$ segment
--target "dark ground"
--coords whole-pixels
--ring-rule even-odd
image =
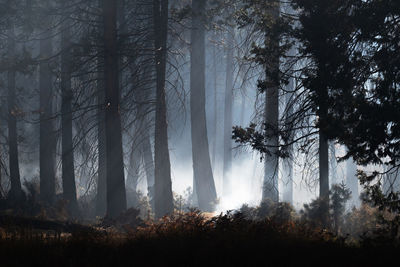
[[[361,242],[350,244],[343,238],[337,237],[325,231],[310,228],[299,223],[289,222],[275,222],[270,220],[250,221],[238,215],[222,216],[207,220],[197,213],[189,214],[167,218],[156,223],[141,223],[139,227],[131,225],[99,226],[95,227],[76,224],[25,218],[0,217],[1,228],[0,251],[1,266],[279,266],[380,266],[392,264],[393,260],[397,263],[400,250],[396,242],[378,238],[366,239]]]

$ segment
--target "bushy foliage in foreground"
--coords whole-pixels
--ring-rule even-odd
[[[371,246],[362,243],[358,246],[345,244],[344,240],[326,231],[313,228],[299,221],[291,220],[284,222],[267,218],[256,220],[249,220],[242,212],[230,213],[207,219],[199,211],[192,211],[188,213],[164,218],[157,222],[147,222],[142,226],[135,229],[129,229],[126,234],[110,230],[94,228],[80,228],[72,229],[70,233],[53,236],[46,234],[35,235],[21,234],[17,239],[3,234],[0,240],[0,257],[4,266],[120,266],[124,265],[153,266],[224,266],[228,265],[237,266],[251,266],[256,264],[313,265],[327,265],[334,266],[372,264],[383,264],[396,256],[397,246]]]

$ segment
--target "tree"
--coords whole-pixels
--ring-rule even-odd
[[[72,63],[72,55],[71,51],[72,47],[71,38],[71,29],[70,31],[71,24],[68,15],[62,16],[61,43],[61,90],[62,100],[61,110],[62,144],[62,173],[63,195],[64,199],[68,201],[68,209],[71,214],[76,216],[78,211],[75,180],[74,157],[72,126],[72,104],[73,94],[71,85]],[[65,2],[62,5],[65,10],[66,7]]]
[[[98,157],[97,182],[96,205],[96,215],[102,217],[106,214],[107,208],[107,183],[106,160],[106,145],[105,102],[104,68],[104,56],[103,52],[100,47],[97,51],[97,58],[96,56],[97,63],[97,75],[96,88],[97,92],[96,96],[97,100],[97,139]],[[104,26],[102,22],[100,27],[99,27],[97,39],[101,41],[104,34]],[[98,0],[98,5],[101,10],[103,10],[103,0]]]
[[[104,42],[104,70],[105,112],[106,158],[106,168],[107,212],[107,216],[112,217],[116,217],[126,209],[126,195],[124,174],[121,123],[119,101],[120,97],[119,92],[118,53],[117,32],[117,1],[111,0],[104,0],[103,4]]]
[[[191,50],[190,61],[191,65],[190,76],[190,102],[191,124],[192,149],[194,184],[200,209],[206,211],[212,211],[217,196],[214,181],[210,160],[206,121],[205,106],[205,29],[204,22],[205,16],[206,0],[192,0],[192,17],[191,40]]]
[[[263,191],[262,200],[269,199],[278,202],[279,198],[278,187],[278,170],[279,162],[278,155],[279,135],[278,131],[279,109],[279,57],[279,36],[272,32],[266,35],[265,40],[265,48],[270,49],[270,51],[274,51],[271,58],[265,62],[266,78],[265,83],[262,89],[264,90],[266,95],[265,104],[265,122],[267,141],[266,145],[269,147],[269,151],[265,154],[264,163],[264,172]],[[279,1],[271,1],[270,11],[267,11],[272,24],[275,24],[280,15],[280,5]]]
[[[301,25],[298,37],[303,46],[302,53],[307,56],[312,63],[305,76],[305,86],[310,89],[315,106],[320,107],[319,112],[318,124],[322,134],[331,139],[337,139],[339,143],[345,145],[348,149],[345,159],[353,158],[359,165],[376,164],[386,164],[390,166],[398,166],[399,152],[399,101],[400,91],[398,91],[400,79],[398,67],[400,60],[397,52],[400,47],[399,34],[400,27],[396,22],[400,12],[400,7],[398,1],[329,1],[323,3],[310,0],[296,0],[296,4],[301,9],[300,20]],[[375,194],[378,184],[370,184],[380,172],[375,172],[370,175],[359,175],[366,186],[372,186],[366,191]]]
[[[294,177],[293,170],[294,172],[293,161],[294,147],[292,143],[295,135],[294,125],[290,124],[290,119],[294,112],[294,108],[293,97],[294,99],[296,89],[295,78],[291,77],[286,87],[285,98],[286,107],[284,111],[286,120],[285,125],[286,129],[285,130],[288,134],[288,138],[287,143],[289,144],[286,149],[287,157],[282,160],[282,183],[283,181],[282,200],[283,202],[287,202],[293,205],[293,181]],[[293,48],[288,51],[288,56],[295,56],[295,49]]]
[[[11,181],[11,189],[9,194],[9,198],[17,201],[21,200],[22,194],[20,176],[19,167],[18,148],[18,144],[17,123],[16,118],[18,114],[16,103],[16,80],[15,82],[16,74],[16,50],[15,52],[16,46],[14,30],[14,23],[9,20],[8,41],[8,61],[9,63],[7,76],[8,90],[8,134],[9,156],[10,177]]]
[[[41,28],[40,43],[39,79],[40,101],[39,111],[40,109],[40,169],[40,191],[41,199],[49,204],[53,203],[55,199],[55,163],[56,141],[52,118],[53,114],[53,78],[51,66],[51,59],[53,51],[52,38],[53,33],[51,20],[49,14],[49,6],[44,5],[43,9],[48,12],[42,15],[45,17],[43,25],[45,25]]]
[[[168,15],[168,0],[154,0],[154,21],[155,31],[156,71],[156,114],[155,137],[155,165],[154,198],[155,215],[159,218],[167,214],[171,214],[173,211],[173,202],[172,187],[168,141],[167,113],[165,87],[167,52]]]
[[[233,89],[234,60],[234,39],[235,31],[234,27],[230,26],[228,28],[226,42],[227,42],[226,53],[226,73],[225,94],[224,117],[224,129],[223,140],[224,144],[223,165],[223,193],[226,194],[230,192],[229,179],[229,175],[231,171],[232,167],[232,123]]]

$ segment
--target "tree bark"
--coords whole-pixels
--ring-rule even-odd
[[[173,204],[172,187],[169,152],[168,145],[168,138],[167,113],[165,87],[167,48],[168,14],[168,0],[154,0],[154,25],[155,29],[156,73],[156,113],[155,136],[155,169],[154,198],[155,216],[159,218],[165,215],[173,212]]]
[[[116,17],[117,11],[117,1],[111,0],[104,0],[103,5],[104,27],[104,67],[105,111],[106,157],[106,165],[107,209],[107,216],[113,218],[117,216],[121,213],[126,210],[126,195],[124,174],[121,123],[119,101],[119,80],[118,57],[117,30],[117,21]]]
[[[231,190],[230,185],[230,174],[232,166],[232,116],[233,94],[233,79],[234,63],[233,59],[234,45],[234,28],[229,26],[229,30],[227,33],[227,44],[226,77],[225,97],[224,116],[224,132],[223,136],[224,140],[223,174],[223,195],[229,194]]]
[[[52,113],[53,92],[52,85],[53,84],[52,77],[52,73],[50,65],[50,58],[52,55],[52,29],[46,28],[41,38],[40,43],[39,83],[40,91],[40,157],[40,193],[42,201],[52,204],[55,198],[55,163],[56,139],[53,126]],[[51,22],[48,21],[43,24],[47,25]]]
[[[21,184],[20,177],[19,167],[18,148],[18,143],[17,124],[16,117],[18,113],[16,105],[16,84],[15,77],[16,79],[15,60],[15,43],[14,26],[10,25],[8,40],[8,48],[9,66],[7,78],[8,84],[8,134],[9,156],[10,177],[11,181],[11,188],[9,198],[14,200],[18,202],[22,196]]]
[[[278,180],[278,166],[279,162],[278,157],[278,149],[279,141],[278,130],[279,108],[279,84],[271,77],[269,77],[269,73],[279,72],[279,54],[278,54],[271,57],[270,61],[266,65],[267,70],[266,77],[268,83],[273,85],[266,89],[265,112],[266,135],[268,138],[266,144],[269,152],[265,154],[264,169],[264,175],[262,201],[263,200],[269,199],[276,202],[279,202]],[[279,1],[274,1],[276,4],[271,11],[273,23],[279,18],[280,12],[280,8]],[[278,49],[279,46],[279,40],[272,39],[270,36],[266,36],[266,45],[271,44]]]
[[[196,191],[198,200],[199,208],[204,211],[213,211],[216,199],[216,192],[210,159],[207,133],[205,103],[205,29],[204,25],[206,0],[192,0],[192,9],[193,15],[192,19],[191,42],[191,61],[190,84],[191,129],[193,166],[193,171]]]
[[[68,201],[67,207],[72,216],[78,216],[78,206],[76,192],[74,160],[73,140],[72,129],[72,102],[73,94],[71,84],[71,80],[72,64],[71,59],[72,55],[71,50],[71,34],[70,30],[71,24],[68,17],[63,18],[61,38],[62,47],[61,56],[61,90],[62,100],[61,113],[62,135],[62,173],[63,195],[64,199]]]
[[[326,226],[328,222],[329,208],[329,156],[328,141],[324,133],[320,129],[319,138],[319,148],[318,152],[319,156],[319,186],[320,184],[319,192],[319,196],[324,206],[322,210],[326,214],[324,215],[325,221]]]
[[[104,217],[106,215],[107,203],[107,189],[106,182],[107,184],[106,173],[106,150],[105,117],[105,107],[104,66],[104,52],[99,49],[97,57],[97,106],[98,104],[97,113],[97,127],[98,149],[98,179],[97,183],[96,206],[96,216]],[[100,30],[99,39],[101,40],[104,34],[103,30],[105,26],[101,25]],[[102,11],[103,5],[103,0],[99,0],[99,7]]]

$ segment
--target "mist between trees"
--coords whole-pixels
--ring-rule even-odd
[[[285,202],[307,217],[316,212],[322,227],[332,223],[337,233],[343,213],[361,207],[361,191],[364,202],[397,212],[398,190],[398,86],[399,78],[398,61],[399,3],[387,1],[389,8],[378,1],[323,1],[209,0],[178,1],[174,0],[135,1],[89,0],[77,1],[39,0],[16,1],[0,1],[1,96],[0,145],[1,164],[0,189],[3,208],[35,215],[46,210],[48,214],[61,205],[69,219],[93,220],[97,217],[116,218],[130,208],[138,208],[142,218],[159,218],[194,207],[213,214],[233,209],[272,206]]]

